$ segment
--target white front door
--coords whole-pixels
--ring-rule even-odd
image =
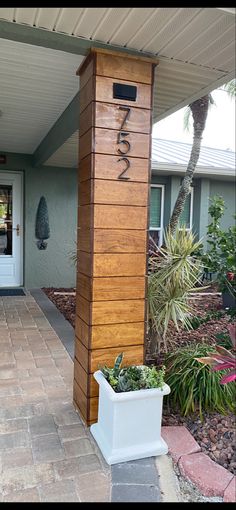
[[[0,169],[0,287],[10,287],[23,285],[23,239],[22,186],[22,173],[2,172]]]

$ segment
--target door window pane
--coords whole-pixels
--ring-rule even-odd
[[[2,185],[0,183],[0,256],[5,255],[12,255],[12,186]]]

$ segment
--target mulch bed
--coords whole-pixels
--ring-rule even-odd
[[[235,449],[236,423],[234,414],[230,413],[226,416],[219,413],[203,413],[203,420],[199,420],[199,415],[195,414],[185,417],[182,416],[176,412],[172,413],[163,408],[163,425],[182,425],[186,426],[200,446],[202,451],[208,455],[211,459],[224,467],[234,474],[236,474],[236,453]],[[227,332],[228,317],[226,316],[219,319],[214,319],[201,325],[195,330],[190,331],[182,330],[178,332],[173,328],[171,335],[175,347],[187,345],[193,342],[206,342],[212,344],[216,344],[215,333]],[[75,288],[44,288],[42,289],[73,327],[75,327]],[[206,290],[207,294],[202,298],[198,296],[190,302],[194,310],[194,315],[205,316],[209,311],[222,309],[222,299],[220,295],[214,294],[218,289],[214,287]],[[147,356],[146,363],[160,364],[160,359],[153,357],[149,354],[147,345]],[[55,294],[55,292],[60,292],[63,294]]]
[[[50,300],[52,301],[62,314],[71,324],[75,329],[75,308],[76,304],[75,299],[75,288],[42,288],[42,289]],[[54,292],[69,293],[65,295],[63,294],[59,295]]]

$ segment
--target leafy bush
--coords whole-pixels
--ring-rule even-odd
[[[123,357],[123,352],[115,359],[114,367],[110,368],[105,366],[100,369],[107,380],[112,387],[115,392],[122,392],[133,391],[143,389],[158,388],[162,388],[164,384],[165,367],[162,367],[162,369],[158,370],[154,367],[150,367],[143,365],[138,366],[134,365],[127,367],[121,368]]]
[[[198,315],[189,319],[191,323],[192,329],[198,329],[201,324],[205,324],[213,319],[221,319],[221,318],[226,316],[230,316],[230,320],[234,319],[235,313],[235,312],[233,308],[232,309],[226,310],[212,310],[202,317]]]
[[[229,320],[234,319],[232,320],[236,319],[236,308],[227,308],[226,310],[225,308],[225,312],[232,318]]]
[[[196,358],[199,362],[211,366],[212,371],[221,371],[225,369],[230,369],[230,372],[226,373],[219,382],[222,384],[230,383],[236,379],[236,361],[235,356],[233,353],[221,346],[217,345],[216,348],[216,352],[208,352],[206,357]]]
[[[198,329],[198,327],[212,320],[213,319],[220,319],[223,315],[224,314],[220,311],[213,311],[203,316],[195,316],[190,318],[191,325],[194,330]]]
[[[166,372],[165,381],[171,388],[171,392],[166,401],[169,406],[180,411],[182,415],[187,415],[197,411],[202,419],[202,415],[203,411],[217,411],[224,414],[235,410],[235,386],[232,382],[225,386],[220,385],[221,375],[217,372],[211,372],[209,365],[200,364],[195,358],[208,356],[207,355],[214,352],[214,348],[206,344],[196,344],[193,346],[182,347],[166,356],[165,362],[166,366]]]
[[[207,357],[195,358],[200,362],[207,365],[211,366],[212,371],[221,371],[225,369],[230,369],[230,372],[226,373],[219,382],[222,384],[230,383],[236,379],[236,358],[234,353],[227,349],[221,346],[217,345],[216,348],[216,352],[208,352]],[[232,325],[228,325],[228,329],[231,342],[231,348],[236,349],[236,333],[235,324],[230,324]]]
[[[163,342],[165,352],[171,339],[166,337],[169,325],[172,321],[178,331],[180,323],[188,329],[192,328],[189,318],[192,309],[189,304],[189,293],[198,290],[197,284],[200,283],[201,265],[200,260],[193,255],[199,248],[201,241],[196,242],[193,233],[183,228],[177,228],[175,235],[171,235],[168,231],[165,235],[165,248],[159,248],[158,257],[156,254],[149,260],[148,293],[148,319],[151,335],[154,331],[159,353]]]
[[[222,333],[216,333],[215,336],[218,346],[219,345],[225,348],[226,349],[231,349],[232,347],[231,339],[230,338],[229,334],[221,332]]]
[[[201,325],[210,321],[214,319],[221,319],[221,318],[226,316],[227,314],[230,318],[230,321],[234,320],[234,319],[236,315],[236,311],[233,307],[225,310],[213,310],[209,312],[204,316],[196,316],[192,317],[189,319],[191,323],[192,329],[196,329]]]
[[[224,213],[225,207],[225,202],[221,196],[216,195],[211,200],[211,204],[208,210],[209,214],[211,217],[211,222],[207,227],[207,241],[209,248],[207,252],[202,255],[202,261],[207,271],[208,272],[216,274],[216,278],[219,285],[219,289],[223,292],[229,291],[236,298],[236,254],[235,250],[236,242],[236,228],[235,224],[224,231],[220,227],[220,221]]]

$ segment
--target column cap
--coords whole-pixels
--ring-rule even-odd
[[[143,56],[140,53],[140,56],[138,55],[129,54],[127,51],[118,51],[107,49],[95,47],[91,47],[88,54],[83,61],[76,72],[76,75],[81,75],[81,74],[96,54],[105,54],[110,55],[115,57],[119,57],[126,58],[138,61],[149,63],[155,66],[159,64],[159,60],[158,58]]]

